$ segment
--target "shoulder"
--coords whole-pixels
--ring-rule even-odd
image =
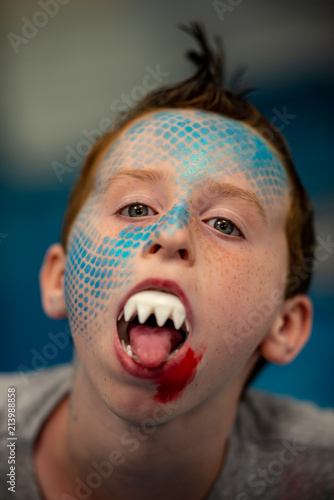
[[[64,364],[32,372],[18,373],[20,372],[6,373],[0,373],[0,419],[1,424],[0,431],[3,431],[2,424],[7,428],[7,404],[9,395],[11,395],[11,399],[15,399],[15,407],[17,424],[23,424],[38,412],[42,414],[46,413],[51,406],[71,387],[73,368],[72,364]]]
[[[43,379],[47,384],[51,380],[56,378],[58,380],[67,376],[69,372],[71,372],[73,364],[69,363],[64,363],[66,364],[56,365],[51,367],[38,370],[11,372],[0,372],[0,388],[6,387],[9,383],[16,387],[27,388],[31,388],[42,383],[43,383]]]
[[[330,448],[334,450],[334,409],[323,409],[310,402],[303,402],[290,397],[283,397],[264,392],[265,391],[249,390],[240,406],[241,412],[247,420],[252,429],[253,433],[259,437],[264,436],[268,439],[285,440],[295,440],[308,446],[313,446]]]
[[[37,389],[40,394],[45,391],[49,391],[52,386],[58,386],[67,380],[71,376],[73,369],[72,364],[68,363],[67,364],[57,365],[52,367],[34,371],[26,372],[18,372],[0,373],[0,394],[2,395],[6,393],[8,388],[15,388],[15,391],[20,392],[21,401],[31,398],[32,395]]]
[[[334,498],[334,476],[333,472],[334,456],[334,412],[330,409],[322,409],[311,403],[301,402],[290,397],[282,397],[259,391],[249,390],[240,403],[231,442],[231,462],[238,479],[237,491],[242,499],[248,500],[256,495],[265,495],[260,498],[283,498],[288,500],[298,498],[309,500],[317,498],[326,499]]]
[[[11,471],[11,486],[15,491],[17,498],[39,498],[38,488],[34,474],[32,457],[35,441],[43,424],[56,406],[66,395],[71,390],[73,369],[71,365],[67,364],[36,371],[28,372],[4,373],[0,374],[0,473],[5,476]],[[5,498],[10,497],[11,492],[7,490]]]

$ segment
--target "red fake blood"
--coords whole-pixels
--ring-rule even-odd
[[[165,403],[179,397],[185,388],[195,377],[198,364],[202,358],[202,353],[196,357],[193,350],[189,348],[182,361],[167,374],[157,388],[157,393],[154,397],[155,401],[157,401]]]

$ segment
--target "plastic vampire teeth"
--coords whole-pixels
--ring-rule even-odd
[[[134,294],[126,303],[123,310],[119,316],[118,321],[121,319],[124,313],[124,320],[128,322],[133,320],[137,316],[140,324],[143,324],[151,314],[154,314],[158,326],[163,326],[169,318],[173,321],[175,330],[179,330],[183,325],[185,331],[189,334],[189,324],[187,318],[186,311],[182,303],[179,298],[172,294],[155,290],[145,290],[145,291]]]
[[[124,314],[124,319],[127,323],[131,321],[137,316],[140,324],[143,324],[151,314],[154,314],[158,326],[163,327],[168,319],[172,320],[176,330],[178,330],[182,327],[189,334],[189,323],[186,317],[186,312],[184,306],[178,297],[169,293],[158,291],[147,290],[135,294],[129,298],[125,305],[123,310],[118,317],[118,321],[120,321]]]
[[[189,331],[189,325],[186,315],[186,311],[184,306],[178,297],[169,293],[158,291],[147,290],[135,294],[129,298],[118,318],[118,334],[124,351],[137,362],[149,368],[157,368],[170,359],[177,353],[182,346]],[[171,322],[175,327],[171,327]]]

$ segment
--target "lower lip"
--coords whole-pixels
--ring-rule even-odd
[[[196,355],[187,341],[175,355],[169,360],[163,363],[159,368],[149,369],[138,363],[132,358],[125,353],[121,345],[116,328],[114,339],[115,349],[118,358],[123,368],[132,376],[150,380],[154,383],[158,385],[156,394],[154,397],[155,400],[163,403],[177,399],[182,393],[186,387],[195,377],[198,363],[202,360],[202,354]]]

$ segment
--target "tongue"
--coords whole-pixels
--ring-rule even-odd
[[[182,336],[180,332],[172,328],[166,327],[154,327],[143,324],[143,325],[130,323],[128,331],[132,350],[139,360],[141,364],[149,368],[157,368],[162,364],[170,353],[182,340]]]

